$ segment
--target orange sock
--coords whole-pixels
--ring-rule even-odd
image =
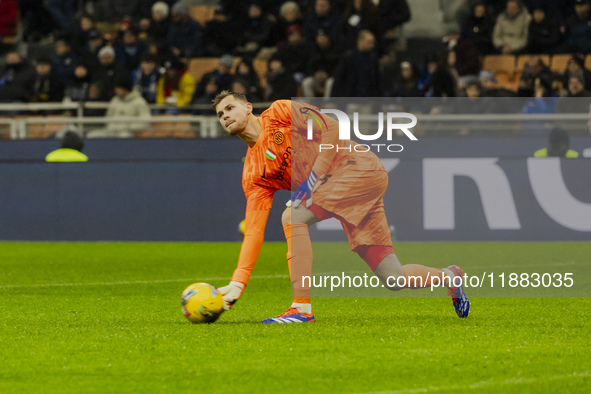
[[[436,277],[436,283],[441,283],[442,278],[442,274],[445,275],[443,270],[424,266],[415,264],[408,264],[402,266],[406,280],[406,284],[405,288],[415,289],[427,287],[430,287],[432,282],[433,277]]]
[[[310,297],[310,287],[308,281],[305,288],[303,285],[302,277],[307,276],[311,278],[313,254],[312,246],[307,225],[303,223],[286,224],[283,228],[286,236],[288,248],[287,257],[288,265],[293,288],[293,292],[294,302],[309,303]],[[295,299],[306,299],[308,302],[295,301]]]

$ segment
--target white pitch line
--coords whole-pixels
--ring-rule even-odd
[[[434,391],[440,391],[444,390],[446,391],[457,390],[476,389],[485,387],[496,386],[512,385],[545,382],[556,380],[576,378],[587,378],[591,377],[589,371],[581,373],[575,373],[567,375],[561,375],[545,378],[538,379],[536,378],[513,378],[502,381],[483,381],[463,386],[459,385],[435,387],[433,386],[422,388],[391,391],[370,392],[364,394],[405,394],[426,393]]]
[[[207,278],[194,278],[172,279],[141,281],[129,281],[111,282],[77,283],[56,283],[34,284],[10,285],[0,285],[0,289],[7,288],[19,288],[42,287],[57,287],[80,286],[109,286],[118,285],[141,284],[152,284],[161,283],[182,282],[204,281],[221,280],[228,280],[230,277],[209,277]],[[288,278],[290,275],[263,275],[261,276],[251,276],[251,279],[260,279],[283,278]]]

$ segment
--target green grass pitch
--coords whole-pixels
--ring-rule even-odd
[[[285,265],[285,243],[266,243],[253,277],[242,299],[213,325],[191,325],[180,312],[180,294],[192,282],[206,281],[217,287],[226,284],[234,268],[240,245],[236,243],[0,243],[0,393],[54,393],[295,392],[367,393],[480,392],[591,392],[591,300],[579,298],[545,299],[473,298],[471,314],[466,320],[457,318],[449,299],[392,298],[324,299],[314,300],[315,324],[262,325],[259,320],[280,314],[290,303],[290,283]],[[437,266],[483,264],[500,267],[505,259],[521,259],[540,263],[570,259],[590,263],[591,245],[587,243],[400,243],[395,246],[402,261]]]

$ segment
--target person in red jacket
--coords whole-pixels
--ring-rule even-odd
[[[0,0],[0,41],[4,41],[4,37],[13,37],[17,34],[18,22],[18,13],[19,15],[18,5],[16,0]]]

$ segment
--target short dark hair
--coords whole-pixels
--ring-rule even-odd
[[[61,148],[67,148],[82,151],[83,147],[84,147],[84,143],[82,139],[77,133],[72,131],[67,131],[62,139]]]
[[[248,100],[246,96],[240,93],[233,92],[228,90],[224,90],[215,96],[215,97],[212,101],[213,108],[215,112],[217,112],[216,108],[219,103],[225,98],[229,96],[232,96],[244,102],[248,102]]]

